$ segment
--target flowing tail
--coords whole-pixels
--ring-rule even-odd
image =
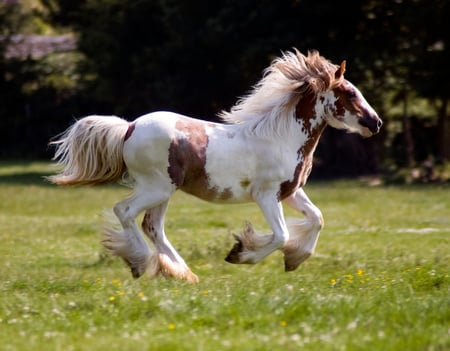
[[[88,116],[78,121],[61,135],[59,139],[50,143],[50,145],[55,145],[56,149],[54,159],[58,164],[64,167],[61,172],[47,178],[52,182],[59,185],[92,185],[113,182],[121,179],[126,170],[126,166],[123,159],[123,145],[129,126],[128,122],[120,118],[112,116]]]

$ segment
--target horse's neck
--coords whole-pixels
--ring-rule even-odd
[[[310,155],[314,152],[320,137],[326,126],[325,114],[322,107],[317,105],[317,97],[311,93],[304,96],[297,105],[295,112],[295,119],[300,129],[300,131],[304,136],[302,145],[300,145],[301,151],[303,155]]]
[[[318,103],[319,98],[311,93],[302,97],[297,104],[288,108],[276,108],[263,117],[257,116],[253,118],[246,117],[242,123],[223,125],[229,135],[239,135],[244,139],[249,140],[254,138],[267,141],[267,143],[271,143],[283,145],[285,150],[290,150],[294,153],[298,154],[301,152],[304,156],[312,154],[327,123],[324,117],[324,110],[322,104]]]

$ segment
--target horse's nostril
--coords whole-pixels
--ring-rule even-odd
[[[359,124],[369,129],[374,134],[378,133],[382,125],[382,120],[377,117],[377,116],[366,115],[359,120]]]
[[[383,124],[382,120],[380,119],[377,120],[377,126],[379,130]]]

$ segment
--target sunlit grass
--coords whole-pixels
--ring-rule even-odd
[[[104,220],[103,211],[128,194],[130,189],[114,186],[63,189],[46,184],[40,178],[51,170],[46,163],[0,164],[0,345],[2,350],[276,350],[450,350],[450,189],[446,187],[370,187],[354,181],[308,184],[306,191],[323,212],[326,224],[320,238],[316,254],[293,273],[284,273],[282,255],[278,251],[256,266],[230,265],[223,260],[233,243],[231,233],[241,231],[245,220],[251,220],[258,230],[268,231],[266,224],[256,205],[217,206],[178,193],[171,201],[166,226],[168,237],[200,279],[199,285],[164,279],[152,280],[145,276],[135,281],[119,259],[107,256],[101,249],[99,235]],[[297,215],[288,209],[287,216]]]

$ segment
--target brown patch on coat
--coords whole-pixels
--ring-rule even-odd
[[[311,172],[313,161],[313,153],[317,145],[321,135],[326,126],[326,122],[324,120],[313,128],[311,121],[316,118],[315,109],[315,96],[312,94],[302,98],[297,106],[296,113],[296,118],[302,125],[302,132],[307,135],[307,139],[297,152],[299,162],[295,168],[292,180],[287,180],[280,184],[280,188],[277,195],[279,201],[288,197],[305,184]]]
[[[308,135],[311,133],[311,121],[316,118],[315,110],[316,98],[315,93],[310,92],[303,96],[297,105],[295,118],[298,123],[302,125],[302,132]]]
[[[215,127],[213,123],[206,124],[201,121],[180,118],[176,123],[175,128],[179,133],[172,141],[169,147],[169,160],[168,172],[173,184],[183,191],[209,201],[220,200],[224,201],[233,197],[233,193],[229,187],[220,192],[217,186],[211,186],[209,176],[206,170],[206,152],[209,141],[205,126]]]
[[[147,210],[143,218],[141,226],[145,234],[146,233],[150,239],[155,240],[158,234],[155,230],[153,224],[152,212],[151,210]]]
[[[233,196],[232,189],[228,187],[223,190],[223,191],[219,193],[219,200],[223,200],[224,201],[232,198]],[[216,191],[218,190],[216,189],[215,189]]]
[[[128,128],[124,137],[124,141],[125,141],[130,138],[135,129],[136,125],[136,121],[129,123]]]
[[[248,179],[244,179],[240,181],[240,184],[242,188],[246,189],[251,183],[252,182]]]
[[[344,116],[346,110],[347,110],[354,114],[359,115],[363,114],[362,110],[358,103],[359,99],[356,98],[356,92],[353,87],[347,85],[344,83],[334,87],[333,91],[337,99],[334,104],[335,109],[337,118]]]

